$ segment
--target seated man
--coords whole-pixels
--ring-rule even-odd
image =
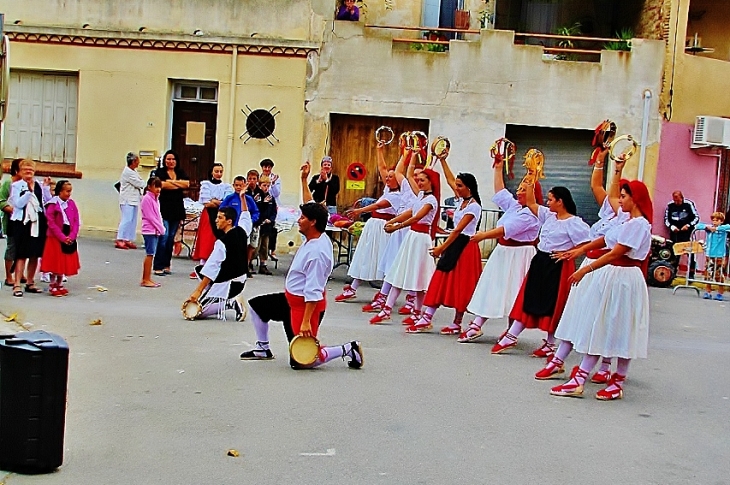
[[[298,335],[317,338],[318,328],[323,318],[326,305],[326,283],[334,265],[332,244],[325,231],[329,215],[327,211],[322,205],[310,202],[312,198],[307,183],[310,167],[308,162],[302,167],[301,180],[305,203],[300,206],[302,214],[298,221],[299,231],[306,239],[295,255],[285,281],[285,292],[258,296],[248,301],[257,338],[255,349],[241,353],[241,360],[269,360],[274,358],[269,345],[269,320],[282,321],[289,341]],[[329,347],[320,347],[317,359],[311,366],[302,366],[290,359],[291,368],[297,369],[315,367],[337,358],[350,358],[347,363],[350,368],[360,369],[363,364],[362,350],[359,342],[353,341],[339,346]]]
[[[223,237],[215,242],[213,251],[204,265],[195,268],[200,282],[188,300],[198,301],[202,308],[202,312],[198,318],[207,318],[214,315],[219,319],[225,320],[225,312],[229,309],[235,310],[236,320],[241,321],[244,316],[243,307],[236,297],[243,292],[248,264],[247,257],[247,235],[241,227],[236,225],[237,215],[236,209],[232,207],[226,207],[219,210],[215,222],[217,228],[224,233]]]

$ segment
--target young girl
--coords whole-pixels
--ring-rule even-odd
[[[76,241],[80,226],[80,219],[78,209],[74,201],[70,198],[72,191],[72,184],[67,180],[60,180],[55,184],[54,197],[47,203],[45,211],[47,222],[47,236],[41,261],[41,271],[51,274],[49,290],[52,296],[60,297],[68,294],[68,290],[63,287],[63,275],[70,276],[77,275],[80,267]]]
[[[159,238],[165,234],[165,228],[160,211],[159,196],[162,186],[162,181],[157,177],[153,177],[148,180],[144,195],[141,202],[142,230],[146,254],[143,266],[143,272],[141,284],[142,287],[155,288],[161,285],[151,280],[151,275],[153,260],[158,244]]]

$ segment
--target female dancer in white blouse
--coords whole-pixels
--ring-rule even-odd
[[[540,358],[552,357],[555,351],[554,334],[561,316],[570,288],[568,278],[576,270],[573,260],[555,260],[552,253],[567,250],[588,242],[589,227],[580,217],[576,216],[576,207],[569,190],[564,187],[554,187],[548,192],[547,207],[536,204],[533,190],[527,190],[527,205],[542,224],[536,254],[531,261],[529,269],[509,317],[514,322],[492,349],[492,354],[499,354],[516,345],[518,336],[526,328],[538,328],[548,334],[542,346],[532,352],[532,356]]]
[[[477,242],[487,239],[498,239],[498,243],[488,259],[467,309],[476,316],[465,331],[459,335],[458,342],[465,343],[478,339],[482,334],[481,328],[488,318],[501,318],[508,314],[512,308],[535,252],[535,245],[540,226],[538,219],[526,205],[526,196],[527,188],[523,183],[518,187],[516,200],[505,187],[503,177],[503,160],[497,155],[494,166],[494,188],[495,194],[492,200],[504,213],[494,229],[477,232],[471,240]],[[539,181],[535,186],[537,203],[543,204]]]
[[[461,331],[461,323],[469,301],[478,281],[481,270],[481,254],[478,244],[470,239],[476,232],[481,216],[481,205],[476,178],[471,173],[459,173],[455,178],[445,158],[442,162],[445,178],[457,197],[455,203],[457,207],[453,217],[455,228],[441,245],[430,250],[434,257],[440,258],[425,295],[424,308],[418,321],[407,328],[406,333],[418,333],[430,330],[432,318],[435,312],[441,305],[455,309],[455,316],[452,324],[441,329],[441,335],[459,335]]]
[[[379,142],[377,148],[377,160],[380,176],[386,186],[383,195],[374,203],[364,207],[348,211],[346,215],[352,218],[364,213],[371,213],[371,217],[365,224],[348,271],[348,276],[353,278],[352,283],[344,287],[342,293],[334,298],[336,302],[342,302],[356,298],[356,292],[362,281],[369,281],[382,280],[385,272],[379,269],[379,264],[391,234],[385,232],[384,227],[387,222],[395,217],[400,204],[400,188],[394,170],[388,170],[383,154],[384,144]]]
[[[405,229],[409,229],[392,266],[386,273],[385,282],[390,285],[388,296],[382,310],[370,320],[370,324],[377,324],[390,320],[393,305],[402,290],[416,291],[416,299],[414,312],[404,320],[403,324],[412,325],[418,320],[426,289],[437,266],[429,252],[437,224],[436,216],[439,210],[440,186],[439,174],[431,169],[425,169],[414,177],[414,165],[409,163],[408,172],[408,180],[414,193],[418,194],[410,210],[391,220],[385,227],[386,232],[393,232]]]
[[[620,196],[619,183],[625,162],[622,158],[616,159],[608,193],[603,185],[605,160],[609,150],[605,147],[597,155],[591,178],[591,189],[596,200],[600,205],[599,220],[591,226],[589,236],[591,241],[603,236],[615,225],[626,221],[630,216],[621,209],[619,201]],[[591,378],[591,382],[598,384],[606,384],[610,378],[611,358],[603,358],[598,370]],[[542,369],[535,374],[535,378],[539,380],[550,379],[557,375],[561,374],[560,370],[548,370]],[[564,259],[572,259],[585,253],[579,247],[571,252],[560,257]],[[594,262],[592,258],[585,257],[581,267],[585,267]],[[561,352],[560,345],[555,355],[563,355],[563,360],[570,351],[565,349]]]
[[[217,230],[215,223],[219,207],[223,199],[234,192],[233,187],[222,180],[224,169],[221,163],[215,162],[210,170],[208,180],[201,181],[200,186],[199,202],[203,204],[204,209],[200,216],[198,231],[192,258],[200,261],[200,264],[204,264],[212,252],[216,241],[223,236],[221,232]],[[191,278],[199,278],[194,270],[190,275]]]
[[[596,393],[596,398],[602,400],[620,399],[623,395],[623,385],[631,359],[647,357],[649,314],[648,292],[642,265],[649,253],[651,244],[651,226],[653,207],[646,185],[639,181],[622,181],[620,201],[623,211],[630,215],[629,220],[614,226],[603,236],[580,248],[595,261],[575,272],[570,278],[571,283],[577,286],[571,293],[556,335],[568,346],[585,355],[567,383],[552,388],[551,395],[581,397],[586,379],[601,357],[618,357],[617,370],[611,377],[606,388]],[[556,355],[546,367],[560,368],[563,359]]]

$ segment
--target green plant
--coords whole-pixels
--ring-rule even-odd
[[[616,41],[612,41],[604,44],[604,50],[625,51],[631,51],[631,42],[630,42],[634,35],[632,28],[625,28],[620,31],[616,33],[616,37],[621,40]]]
[[[423,50],[431,52],[445,52],[448,50],[448,46],[444,44],[426,43],[414,43],[410,45],[410,49],[416,51],[421,51]]]
[[[577,36],[582,34],[582,26],[580,22],[576,22],[572,25],[558,28],[555,33],[562,36]],[[572,40],[568,39],[563,39],[558,42],[558,47],[565,48],[573,48],[574,46]]]
[[[492,23],[493,18],[493,14],[486,8],[490,0],[482,0],[484,7],[478,13],[478,19],[480,24],[480,28],[485,29],[488,23]]]

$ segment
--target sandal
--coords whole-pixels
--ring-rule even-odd
[[[13,293],[12,293],[14,297],[23,297],[23,291],[22,291],[20,286],[14,286],[13,289]]]
[[[34,283],[30,283],[25,285],[25,292],[29,293],[40,294],[38,293],[43,293],[43,290],[37,287],[36,287]]]

